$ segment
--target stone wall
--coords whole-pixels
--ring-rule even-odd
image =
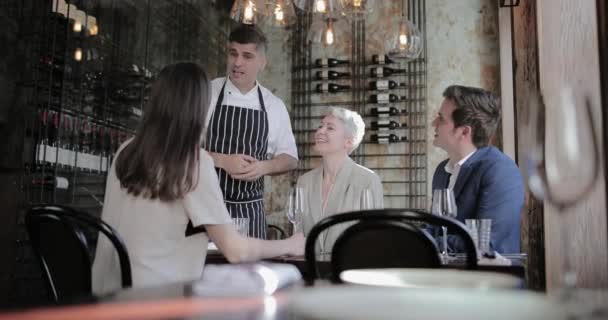
[[[454,84],[482,87],[497,93],[500,87],[500,76],[498,32],[498,1],[490,0],[427,0],[427,26],[428,88],[427,108],[428,112],[428,155],[429,181],[428,190],[431,190],[430,182],[435,168],[439,162],[447,158],[446,153],[432,145],[434,130],[431,124],[441,104],[443,90],[448,86]]]

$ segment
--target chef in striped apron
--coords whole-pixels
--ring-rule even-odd
[[[228,211],[233,218],[249,218],[249,236],[266,239],[266,223],[263,200],[264,196],[264,176],[279,174],[297,168],[297,149],[287,110],[282,100],[258,83],[257,74],[266,66],[266,38],[258,28],[250,25],[241,25],[231,32],[229,39],[227,63],[227,77],[213,80],[211,104],[207,125],[207,132],[204,145],[213,157],[220,185]]]

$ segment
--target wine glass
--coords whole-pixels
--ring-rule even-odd
[[[577,104],[574,93],[570,88],[566,88],[561,91],[561,96],[555,101],[549,101],[551,106],[551,112],[546,112],[545,102],[542,96],[538,93],[533,94],[524,115],[522,131],[526,139],[523,140],[524,154],[523,172],[530,191],[536,199],[546,201],[555,206],[561,217],[561,238],[564,250],[564,261],[562,273],[562,287],[567,291],[577,285],[576,273],[573,269],[570,250],[566,249],[570,244],[569,232],[564,213],[587,195],[593,189],[598,176],[600,157],[592,107],[589,99],[585,98],[584,106],[577,109]]]
[[[457,217],[457,210],[454,193],[452,189],[434,189],[433,192],[432,205],[431,210],[432,214],[453,218]],[[441,252],[442,258],[445,262],[448,256],[447,249],[448,248],[447,241],[447,227],[442,226],[442,245]]]
[[[294,187],[290,192],[288,200],[287,209],[287,217],[293,227],[293,233],[295,233],[297,228],[297,224],[301,221],[302,215],[304,211],[304,191],[302,187]]]
[[[373,209],[374,207],[374,202],[372,193],[370,189],[365,187],[362,191],[360,199],[360,210],[366,210]]]

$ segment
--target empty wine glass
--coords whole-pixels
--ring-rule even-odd
[[[431,210],[432,214],[453,218],[457,217],[457,210],[454,193],[452,189],[434,189],[433,192],[432,205]],[[447,227],[442,226],[442,246],[441,250],[442,259],[446,260],[448,255],[447,248],[448,250],[447,239]]]
[[[577,103],[571,88],[566,88],[561,91],[561,96],[555,101],[550,101],[551,111],[547,113],[543,98],[539,93],[533,94],[524,115],[523,133],[526,138],[523,142],[525,160],[523,171],[530,191],[537,199],[546,201],[556,207],[557,211],[561,216],[561,238],[564,250],[564,261],[562,273],[562,285],[565,290],[576,286],[576,272],[572,269],[571,252],[567,249],[570,244],[569,230],[563,213],[573,206],[587,195],[593,189],[598,176],[600,157],[592,108],[589,98],[585,99],[584,108],[577,109]]]
[[[374,206],[374,202],[372,193],[370,189],[365,187],[362,191],[360,199],[360,210],[367,210],[375,208]]]
[[[304,191],[302,187],[294,187],[290,192],[288,200],[287,208],[286,213],[287,211],[287,217],[293,227],[293,233],[295,233],[297,228],[297,224],[301,221],[302,215],[304,211],[304,202],[305,200],[304,195]]]

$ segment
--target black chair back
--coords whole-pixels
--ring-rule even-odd
[[[269,224],[267,226],[267,238],[270,240],[276,240],[285,239],[286,235],[285,231],[277,225]]]
[[[103,221],[84,212],[80,212],[64,206],[48,205],[41,205],[30,208],[26,214],[25,221],[30,241],[34,251],[39,259],[46,281],[53,298],[56,302],[81,296],[87,296],[92,294],[92,283],[91,278],[92,266],[91,247],[85,233],[85,229],[103,233],[117,249],[121,271],[122,287],[126,288],[132,285],[130,262],[126,247],[116,231]]]
[[[332,249],[331,262],[332,272],[332,282],[341,282],[339,275],[342,271],[351,269],[386,268],[438,268],[441,264],[437,248],[431,236],[415,226],[401,221],[391,220],[380,220],[376,221],[362,221],[346,229],[337,239]]]
[[[348,212],[329,216],[318,222],[309,232],[306,239],[305,250],[306,270],[309,270],[304,275],[305,280],[308,285],[314,284],[314,279],[318,277],[318,272],[315,251],[315,245],[320,234],[332,226],[341,223],[355,221],[359,221],[359,223],[366,223],[380,221],[389,221],[411,223],[420,223],[438,227],[442,226],[447,227],[451,233],[460,237],[463,241],[465,247],[466,259],[465,269],[477,269],[477,252],[473,241],[465,226],[460,222],[454,219],[433,215],[421,210],[413,209],[378,209],[376,210],[368,210]],[[331,278],[335,280],[340,275],[332,274]],[[420,242],[424,242],[419,236],[412,236],[419,238]],[[404,255],[410,255],[409,253],[403,252]],[[360,228],[366,228],[363,224]],[[381,267],[378,264],[374,267]],[[417,253],[410,253],[414,255]]]

